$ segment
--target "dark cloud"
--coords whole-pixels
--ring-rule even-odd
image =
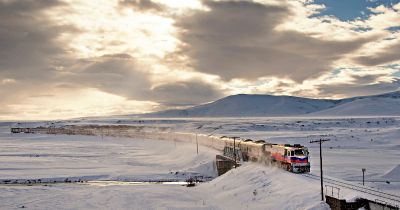
[[[57,7],[67,6],[55,0],[28,0],[20,1],[14,0],[6,1],[2,0],[0,3],[0,81],[7,79],[15,81],[11,83],[0,85],[0,96],[2,99],[0,105],[3,109],[7,109],[11,105],[20,101],[25,100],[33,94],[40,94],[50,88],[53,82],[59,75],[57,68],[62,65],[70,58],[63,48],[64,44],[57,41],[58,35],[62,32],[75,29],[69,26],[60,26],[47,18],[42,12]]]
[[[314,77],[331,70],[332,62],[340,58],[345,54],[354,51],[368,41],[363,39],[344,41],[329,41],[317,39],[294,31],[277,31],[273,29],[284,20],[291,12],[284,6],[266,5],[249,1],[222,1],[218,2],[206,1],[205,5],[209,7],[210,11],[199,11],[189,16],[184,17],[177,21],[176,25],[180,30],[180,38],[184,43],[180,53],[188,55],[191,60],[191,64],[195,70],[220,76],[224,79],[241,78],[252,80],[265,76],[277,76],[282,78],[287,77],[299,81]]]
[[[400,60],[400,43],[393,45],[386,48],[382,50],[382,52],[369,56],[363,56],[357,57],[356,56],[355,61],[363,65],[368,66],[374,66]]]
[[[204,81],[196,79],[188,81],[175,81],[155,86],[151,81],[150,74],[144,71],[143,68],[148,68],[137,63],[136,59],[126,55],[121,56],[122,55],[111,55],[103,56],[96,61],[82,62],[75,67],[72,74],[69,75],[67,80],[80,85],[88,87],[93,87],[106,92],[118,95],[123,96],[129,99],[157,102],[166,106],[179,106],[192,105],[211,101],[219,98],[223,96],[222,90]]]
[[[115,58],[126,59],[130,59],[134,58],[130,55],[125,53],[120,53],[118,54],[107,54],[102,56],[102,57],[107,58]]]
[[[151,87],[151,83],[149,79],[149,74],[142,71],[133,57],[130,59],[122,58],[118,58],[112,55],[111,55],[96,59],[99,61],[83,61],[74,67],[70,75],[65,76],[65,79],[70,82],[85,87],[92,87],[103,91],[133,99],[139,100],[142,98],[147,96],[146,92]]]
[[[372,79],[370,78],[365,79],[361,77],[357,77],[355,82],[351,84],[336,84],[322,85],[318,87],[321,97],[329,97],[333,95],[345,95],[348,97],[379,94],[384,93],[400,90],[400,78],[395,78],[389,82],[384,82],[366,83]],[[376,79],[380,76],[377,74]],[[372,76],[366,76],[369,77],[374,77]]]
[[[120,0],[119,3],[120,6],[125,7],[130,7],[134,9],[134,10],[143,11],[162,11],[166,8],[161,4],[156,3],[151,0]]]
[[[384,73],[380,74],[366,75],[352,75],[352,79],[355,81],[352,83],[359,84],[369,84],[374,83],[379,80],[379,78],[386,76],[386,74],[382,74]]]
[[[221,90],[215,86],[200,80],[193,81],[186,81],[168,84],[161,85],[156,87],[151,90],[152,95],[158,102],[167,106],[179,106],[196,105],[207,102],[213,101],[220,98],[224,96]]]
[[[63,43],[57,43],[58,35],[62,32],[69,30],[74,30],[69,26],[59,26],[44,17],[43,11],[58,6],[63,6],[63,4],[56,1],[44,0],[27,0],[25,1],[0,1],[0,77],[9,77],[18,80],[23,80],[28,79],[30,80],[53,76],[56,67],[62,65],[67,59],[67,55],[63,47]]]
[[[0,8],[0,14],[5,16],[16,15],[26,15],[31,16],[33,13],[42,11],[49,8],[56,6],[65,5],[63,2],[55,0],[26,0],[22,1],[18,0],[1,0],[0,3],[1,7]]]

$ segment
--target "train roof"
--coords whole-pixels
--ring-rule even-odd
[[[305,148],[305,146],[298,144],[276,144],[268,142],[265,140],[257,140],[238,138],[238,137],[220,136],[222,137],[218,137],[222,140],[229,141],[233,141],[235,137],[237,139],[237,143],[241,144],[256,145],[266,145],[278,147],[282,147],[288,149],[301,149]]]
[[[266,141],[264,140],[257,140],[253,142],[257,143],[266,143]]]
[[[276,146],[279,147],[283,147],[287,149],[300,149],[305,148],[305,147],[299,144],[292,144],[294,145],[286,144],[271,144]]]

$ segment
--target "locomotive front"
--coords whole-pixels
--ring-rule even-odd
[[[302,173],[310,171],[309,154],[307,148],[298,144],[293,145],[287,144],[269,144],[265,146],[266,156],[270,155],[272,164],[276,164],[280,167],[284,168],[285,170],[290,171],[296,173]]]
[[[290,171],[297,173],[310,172],[309,153],[307,148],[299,145],[293,145],[295,146],[290,146],[285,148],[286,154],[285,160],[290,164],[289,172]]]

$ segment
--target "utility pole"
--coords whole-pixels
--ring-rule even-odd
[[[365,175],[364,177],[366,169],[364,168],[362,168],[363,178],[362,180],[363,182],[362,181],[364,187],[364,183],[365,178],[364,180]]]
[[[310,143],[319,143],[320,151],[320,172],[321,188],[321,200],[324,201],[324,197],[323,182],[323,172],[322,155],[322,143],[328,141],[330,141],[330,139],[320,139],[318,140],[310,141]]]
[[[196,130],[196,144],[197,156],[199,154],[199,150],[198,139],[198,130],[202,128],[204,126],[202,125],[201,125],[197,127]]]
[[[235,169],[237,167],[237,163],[236,152],[236,143],[235,143],[237,138],[240,138],[238,137],[232,137],[234,141],[234,163]]]

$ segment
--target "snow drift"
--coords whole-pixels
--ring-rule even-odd
[[[382,177],[388,179],[395,181],[400,181],[400,165],[398,165],[396,166],[383,175]]]

